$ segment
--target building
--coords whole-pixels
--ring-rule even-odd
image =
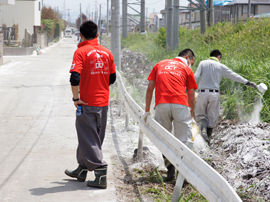
[[[135,31],[139,32],[140,30],[140,15],[134,14],[128,14],[127,21],[127,31],[130,32],[135,32]],[[120,22],[121,32],[123,27],[122,24],[122,15],[120,18]]]
[[[162,14],[156,13],[150,13],[149,15],[149,19],[148,30],[151,32],[156,32],[161,27]]]
[[[3,5],[14,5],[15,4],[15,0],[0,0],[0,6]]]
[[[226,5],[229,7],[231,15],[231,20],[235,22],[236,22],[240,20],[246,20],[248,15],[248,0],[235,0]],[[270,12],[270,1],[268,0],[251,0],[251,16],[258,15]]]
[[[195,8],[197,8],[194,4],[190,4],[189,3],[188,8],[194,9],[192,10],[180,10],[179,13],[179,24],[184,27],[189,27],[191,24],[191,28],[193,29],[200,26],[200,11]],[[197,4],[198,6],[200,5],[198,4]]]
[[[230,9],[227,5],[234,0],[220,0],[218,1],[214,1],[214,24],[217,24],[219,22],[229,21],[231,20]],[[206,4],[207,6],[207,1]]]
[[[25,38],[25,32],[26,28],[32,35],[34,32],[34,26],[40,26],[41,24],[41,0],[15,0],[15,5],[3,5],[1,6],[0,15],[0,27],[3,27],[4,24],[7,27],[13,27],[14,25],[18,25],[18,40],[21,41]],[[6,1],[12,1],[10,0],[3,0]],[[0,0],[0,4],[2,0]]]
[[[193,29],[200,26],[200,14],[199,10],[196,10],[197,7],[195,5],[191,4],[191,8],[193,9],[190,13],[190,10],[186,9],[187,10],[179,9],[179,25],[183,27],[189,27],[190,25],[190,19],[191,21],[191,28]],[[161,10],[162,18],[161,23],[160,23],[162,27],[165,27],[166,23],[166,10]],[[190,7],[190,4],[187,6]]]

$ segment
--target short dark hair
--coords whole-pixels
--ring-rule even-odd
[[[85,39],[88,40],[96,38],[97,33],[98,29],[98,28],[97,24],[92,21],[87,21],[83,23],[80,27],[80,32]]]
[[[222,58],[222,54],[219,50],[215,49],[217,50],[212,50],[210,54],[210,57],[216,57],[221,56]]]
[[[188,55],[190,59],[196,58],[195,57],[195,56],[194,52],[190,49],[185,49],[181,51],[180,52],[178,55],[179,57],[183,57],[187,55]]]

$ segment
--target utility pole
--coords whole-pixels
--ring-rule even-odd
[[[144,32],[145,32],[145,0],[141,0],[141,8],[140,23],[140,27],[141,33]]]
[[[173,46],[172,48],[173,50],[178,49],[179,43],[179,0],[174,0],[173,7]]]
[[[101,30],[101,3],[100,5],[99,12],[98,25],[98,31],[100,34]]]
[[[203,35],[206,31],[206,14],[205,10],[200,10],[200,20],[201,32]],[[205,4],[204,0],[200,0],[201,4],[204,4],[205,6]]]
[[[147,26],[148,28],[147,24],[148,12],[148,7],[146,7],[146,11],[145,22],[145,28],[147,32]]]
[[[99,23],[98,27],[100,36],[99,37],[99,43],[101,46],[102,37],[101,24],[101,5],[100,3],[99,17]]]
[[[248,0],[248,18],[252,17],[250,16],[251,12],[251,0]]]
[[[80,25],[82,25],[82,17],[81,6],[81,2],[80,4]]]
[[[89,21],[90,19],[91,11],[90,2],[89,5]]]
[[[192,29],[192,5],[190,2],[190,6],[189,15],[190,15],[189,22],[189,28]]]
[[[68,12],[72,9],[67,9],[68,13],[68,25],[70,21],[70,13]]]
[[[214,1],[213,0],[209,0],[209,9],[210,7],[209,16],[209,25],[210,27],[214,25],[215,21],[214,23]]]
[[[114,56],[116,66],[118,71],[121,71],[121,50],[120,31],[120,0],[111,0],[111,8],[112,12],[111,19],[111,36],[112,40],[111,41],[111,50]]]
[[[107,24],[106,28],[107,34],[108,36],[109,30],[109,15],[108,17],[109,13],[109,0],[107,0]]]
[[[172,28],[173,30],[172,23],[172,17],[173,19],[172,12],[172,0],[167,0],[166,3],[166,49],[167,51],[172,50],[173,50],[173,35]]]
[[[64,1],[64,10],[63,14],[65,21],[66,19],[66,5],[65,7],[66,3],[65,5],[65,0]]]
[[[127,0],[122,0],[122,36],[123,38],[127,38]]]
[[[94,17],[93,21],[96,23],[97,23],[96,20],[96,11],[97,13],[96,9],[97,10],[96,6],[97,2],[95,0],[95,6]]]

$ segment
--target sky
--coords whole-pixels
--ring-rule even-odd
[[[65,1],[66,19],[65,17],[66,21],[68,17],[68,11],[70,14],[70,21],[73,22],[78,18],[80,11],[80,4],[81,2],[82,11],[85,15],[86,13],[89,18],[89,14],[90,12],[90,17],[92,17],[92,12],[95,12],[95,9],[100,7],[99,5],[101,4],[101,16],[104,17],[107,15],[107,0],[81,0],[77,1],[71,0],[43,0],[43,4],[46,6],[50,6],[53,8],[58,8],[63,14],[64,8],[64,3]],[[160,13],[160,10],[163,10],[165,6],[165,0],[145,0],[146,4],[146,14],[149,15],[149,13],[154,13],[152,12]],[[185,0],[180,0],[180,4],[181,6],[185,6],[189,3]],[[139,11],[140,11],[140,6],[132,5],[130,5],[134,8]],[[128,0],[128,3],[132,3],[139,2],[141,1],[135,0]],[[132,14],[136,14],[135,13],[132,9],[128,8],[128,13]],[[120,0],[120,4],[122,4],[122,0]],[[111,0],[108,1],[111,3]],[[66,10],[69,9],[71,10]]]

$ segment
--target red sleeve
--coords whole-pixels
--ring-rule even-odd
[[[110,53],[111,62],[110,73],[111,74],[112,74],[116,73],[116,69],[115,64],[114,57],[112,53]]]
[[[158,64],[156,64],[149,75],[148,78],[149,82],[150,80],[154,80],[155,82],[156,78],[156,73]]]
[[[70,73],[73,72],[77,72],[81,74],[81,73],[83,69],[83,56],[82,56],[80,51],[77,49],[74,54],[73,59],[73,61],[70,69]]]
[[[197,85],[196,81],[195,80],[194,74],[192,70],[188,68],[187,74],[188,72],[186,83],[187,90],[192,89],[196,90],[198,88]]]

